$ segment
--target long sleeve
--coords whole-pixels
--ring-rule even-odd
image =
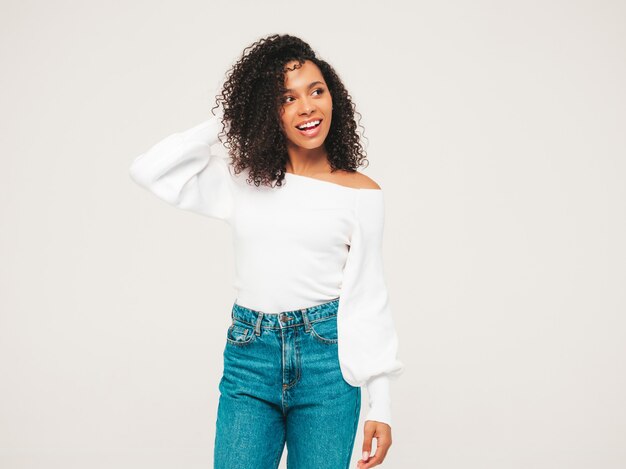
[[[221,121],[218,114],[189,129],[172,134],[155,144],[144,153],[136,157],[130,166],[129,173],[132,180],[166,202],[179,208],[229,222],[233,211],[233,182],[226,159],[211,153],[211,145],[219,142],[218,135],[221,128]]]
[[[345,266],[338,312],[338,349],[342,373],[347,382],[354,386],[366,386],[369,398],[369,407],[365,419],[379,421],[391,425],[392,419],[391,410],[390,379],[399,376],[404,370],[404,365],[397,357],[398,339],[391,311],[388,292],[384,276],[383,266],[382,245],[384,228],[384,198],[382,190],[359,190],[355,211],[355,225],[351,236],[348,257]]]

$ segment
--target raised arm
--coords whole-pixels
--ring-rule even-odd
[[[219,142],[218,135],[221,129],[221,120],[219,114],[189,129],[172,134],[155,144],[144,153],[136,157],[129,168],[129,173],[132,180],[166,202],[179,208],[229,222],[233,211],[233,182],[226,159],[211,153],[211,145]]]

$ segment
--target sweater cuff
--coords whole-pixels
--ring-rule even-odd
[[[392,426],[391,407],[390,384],[389,377],[384,374],[382,374],[372,378],[366,382],[366,386],[369,400],[369,408],[366,415],[365,420],[372,420],[385,423]]]

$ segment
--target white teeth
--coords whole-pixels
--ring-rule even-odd
[[[308,123],[301,126],[297,126],[297,128],[301,129],[301,130],[313,127],[321,122],[318,120]]]

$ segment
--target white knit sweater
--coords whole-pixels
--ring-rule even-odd
[[[227,159],[211,151],[211,146],[219,141],[217,136],[222,127],[219,114],[191,128],[168,136],[134,159],[130,168],[130,177],[138,184],[174,206],[227,222],[232,228],[236,267],[235,287],[237,304],[270,314],[317,305],[340,297],[337,316],[339,362],[344,379],[353,386],[366,386],[369,398],[369,408],[364,419],[392,424],[390,380],[404,372],[404,364],[397,358],[398,340],[391,312],[383,268],[382,246],[384,222],[384,197],[381,189],[357,189],[319,179],[287,173],[283,187],[256,186],[246,182],[247,170],[236,176]]]

